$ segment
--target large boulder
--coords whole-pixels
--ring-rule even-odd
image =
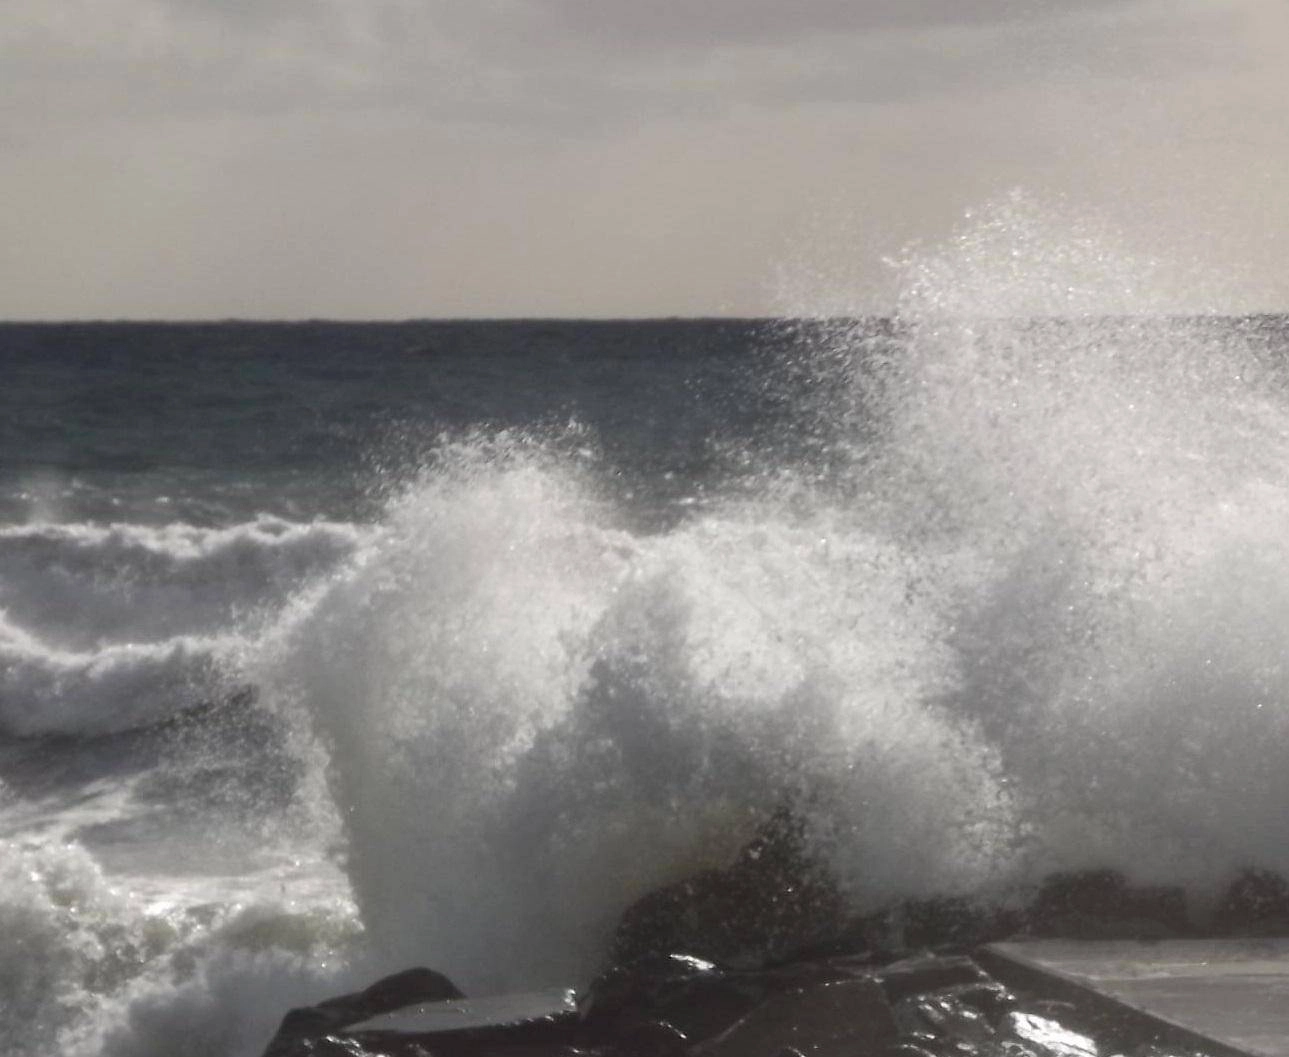
[[[445,975],[419,966],[382,978],[365,989],[326,1000],[315,1005],[289,1010],[262,1057],[299,1057],[317,1052],[318,1042],[346,1027],[380,1015],[422,1003],[462,998],[463,994]]]
[[[610,958],[615,964],[625,964],[644,957],[682,951],[728,966],[750,968],[787,957],[837,934],[844,926],[844,904],[834,881],[826,869],[809,855],[802,822],[787,809],[781,809],[766,820],[728,868],[706,871],[648,894],[627,909],[619,921]]]
[[[1190,930],[1185,894],[1181,888],[1166,886],[1132,886],[1120,872],[1107,869],[1052,874],[1044,881],[1025,914],[1025,929],[1030,935],[1082,939],[1162,939],[1187,935]]]
[[[1234,879],[1215,908],[1210,928],[1215,934],[1238,935],[1289,935],[1289,883],[1281,875],[1267,870],[1250,868],[1243,871]]]

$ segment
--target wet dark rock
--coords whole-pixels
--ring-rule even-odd
[[[796,1050],[821,1057],[859,1057],[880,1053],[899,1039],[891,1009],[880,986],[874,980],[855,978],[772,994],[723,1033],[690,1051],[703,1057],[778,1057],[785,1050]]]
[[[938,994],[951,997],[978,1011],[992,1023],[996,1024],[1017,1005],[1018,998],[1011,990],[994,980],[984,980],[977,982],[952,986],[939,990]]]
[[[806,853],[803,824],[788,811],[782,809],[771,816],[728,868],[708,871],[648,894],[627,909],[621,918],[613,944],[612,960],[619,964],[648,955],[683,950],[720,963],[750,969],[834,937],[844,924],[843,902],[832,877]]]
[[[901,1035],[956,1039],[976,1044],[995,1039],[996,1033],[994,1026],[982,1012],[951,993],[937,992],[927,995],[911,995],[900,1002],[894,1009],[895,1020]]]
[[[1026,929],[1031,935],[1083,939],[1161,939],[1186,935],[1191,931],[1184,892],[1180,888],[1164,886],[1130,886],[1123,875],[1112,869],[1053,874],[1043,883],[1026,914]]]
[[[902,922],[904,946],[911,949],[949,946],[972,947],[1002,939],[1015,933],[1023,922],[1023,915],[1016,910],[962,897],[943,897],[908,901],[900,905],[899,916]]]
[[[298,1055],[349,1052],[334,1047],[346,1045],[335,1039],[331,1050],[316,1048],[342,1028],[415,1004],[463,997],[462,992],[444,975],[428,968],[418,967],[385,977],[362,991],[339,996],[314,1005],[290,1010],[265,1051],[264,1057],[294,1057]]]
[[[688,1052],[690,1041],[684,1033],[670,1023],[660,1020],[645,1020],[628,1027],[615,1037],[612,1044],[614,1051],[626,1057],[682,1057]]]
[[[593,1039],[616,1044],[623,1034],[638,1024],[662,1022],[678,1031],[690,1046],[712,1040],[767,1003],[857,980],[871,982],[869,969],[849,959],[793,962],[755,971],[728,970],[689,956],[674,955],[666,957],[653,956],[606,972],[594,981],[579,1003],[580,1022]]]
[[[476,1028],[445,1027],[441,1009],[375,1022],[380,1015],[462,996],[449,979],[428,969],[408,970],[359,992],[289,1012],[264,1057],[1091,1057],[1100,1052],[1152,1057],[1155,1037],[1130,1018],[1110,1014],[1050,980],[1008,973],[991,951],[976,945],[1014,933],[1071,938],[1136,938],[1195,934],[1180,889],[1131,885],[1115,870],[1057,874],[1043,882],[1027,907],[1002,909],[956,897],[903,902],[880,913],[845,921],[837,886],[805,854],[802,828],[784,811],[768,820],[732,865],[649,894],[626,911],[615,938],[615,960],[577,998],[550,1013],[475,1020]],[[1262,934],[1289,925],[1289,882],[1275,873],[1250,870],[1237,877],[1214,912],[1209,931]],[[1015,991],[986,972],[997,972]]]
[[[690,1042],[708,1038],[727,1028],[765,996],[766,987],[732,976],[708,961],[685,955],[649,955],[626,965],[612,967],[591,983],[578,1001],[579,1022],[591,1038],[615,1039],[643,1024],[664,1022]]]
[[[921,955],[900,960],[884,967],[876,974],[889,1000],[895,1004],[907,997],[961,986],[986,985],[993,981],[969,956],[947,956]]]
[[[328,1036],[319,1039],[303,1041],[298,1048],[292,1050],[291,1054],[299,1054],[303,1057],[383,1057],[372,1053],[355,1040]],[[430,1057],[430,1055],[408,1052],[405,1057]]]
[[[932,1049],[915,1041],[905,1039],[888,1048],[886,1052],[886,1057],[939,1057]]]
[[[679,988],[686,988],[696,982],[720,980],[725,974],[715,963],[686,954],[669,953],[647,955],[628,963],[612,965],[593,980],[578,998],[577,1006],[580,1018],[586,1023],[596,1023],[615,1016],[624,1008],[659,1003]]]
[[[1211,926],[1213,931],[1227,934],[1251,935],[1289,934],[1289,881],[1273,871],[1258,869],[1247,869],[1239,874],[1228,888],[1215,910]]]
[[[1022,1045],[1026,1051],[1038,1057],[1099,1057],[1099,1048],[1093,1039],[1069,1028],[1060,1021],[1031,1012],[1016,1011],[1009,1014],[1004,1025],[1004,1031],[1011,1040]]]
[[[357,1034],[332,1041],[341,1042],[356,1048],[338,1052],[360,1057],[589,1057],[594,1051],[583,1050],[560,1042],[527,1039],[512,1028],[511,1037],[491,1041],[443,1035],[386,1032]]]
[[[466,1027],[444,1027],[429,1028],[389,1027],[366,1022],[345,1030],[342,1036],[358,1041],[368,1053],[398,1057],[419,1054],[418,1046],[434,1057],[473,1057],[484,1054],[499,1056],[509,1053],[513,1057],[571,1057],[580,1052],[576,1045],[591,1041],[578,1027],[576,1013],[565,1008],[535,1015],[530,1011],[517,1016],[512,1013],[499,1013],[494,1021]],[[429,1013],[433,1004],[417,1004],[415,1013]]]
[[[986,973],[972,957],[925,954],[878,967],[858,958],[789,963],[762,970],[728,970],[686,955],[649,958],[605,972],[566,1016],[464,1029],[399,1031],[333,1027],[269,1052],[291,1057],[1088,1057],[1116,1053],[1134,1057],[1163,1057],[1156,1026],[1142,1026],[1082,999],[1053,1001],[1050,993],[1013,992]],[[407,997],[409,983],[419,1005],[425,991],[412,973],[407,980],[384,981],[372,989],[309,1008],[347,1017],[374,998],[380,1006]]]

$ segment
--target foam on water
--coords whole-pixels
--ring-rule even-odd
[[[361,930],[344,880],[324,852],[335,827],[295,757],[307,757],[286,723],[254,707],[253,695],[229,693],[245,684],[241,658],[285,606],[346,561],[371,530],[352,525],[260,517],[224,528],[81,523],[20,525],[0,529],[0,849],[0,1047],[15,1057],[256,1053],[289,1003],[359,983],[344,974]]]
[[[6,1053],[18,1057],[175,1054],[213,1055],[252,1054],[261,1049],[282,1014],[282,1004],[352,983],[342,971],[357,932],[350,903],[341,895],[315,899],[307,908],[261,899],[247,907],[221,893],[220,902],[204,903],[191,892],[187,900],[153,901],[106,877],[91,856],[75,845],[37,847],[3,841],[0,856],[0,1026]]]
[[[157,527],[123,524],[37,524],[0,528],[0,732],[25,736],[52,733],[90,735],[154,723],[184,706],[217,698],[238,654],[285,600],[350,556],[366,533],[355,525],[321,522],[302,524],[266,516],[218,530],[179,524]]]
[[[254,520],[224,528],[201,528],[181,523],[162,526],[37,523],[0,529],[0,601],[16,623],[64,648],[78,648],[158,638],[177,633],[207,633],[268,605],[276,605],[304,583],[350,555],[362,536],[354,525],[331,522],[297,523],[262,515]]]

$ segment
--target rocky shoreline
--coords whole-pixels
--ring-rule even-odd
[[[1052,875],[1019,907],[954,898],[906,901],[877,914],[847,919],[836,887],[802,853],[801,834],[789,816],[770,819],[731,867],[703,874],[645,896],[622,915],[608,968],[577,995],[519,996],[467,1027],[444,1026],[443,1009],[462,1011],[463,994],[445,975],[416,968],[379,981],[368,989],[289,1012],[263,1057],[871,1057],[1187,1057],[1222,1057],[1224,1051],[1121,1008],[1013,972],[985,946],[1005,938],[1139,939],[1289,934],[1289,883],[1276,874],[1250,869],[1234,879],[1217,904],[1196,915],[1179,888],[1133,886],[1111,869]]]

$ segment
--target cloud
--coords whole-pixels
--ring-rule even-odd
[[[973,0],[707,0],[700,4],[670,0],[269,0],[11,0],[0,36],[0,84],[14,121],[30,129],[61,120],[148,120],[206,115],[371,111],[415,113],[432,120],[595,132],[614,125],[682,113],[700,114],[742,105],[771,106],[835,100],[873,102],[1042,77],[1041,55],[1119,76],[1140,67],[1141,53],[1127,58],[1122,41],[1134,18],[1146,51],[1157,52],[1160,33],[1167,37],[1168,18],[1147,0]]]
[[[1071,8],[1054,0],[799,0],[788,5],[778,0],[711,0],[700,4],[679,0],[626,0],[530,0],[524,6],[542,18],[550,29],[569,36],[628,42],[636,48],[660,47],[703,48],[741,43],[785,43],[820,34],[854,34],[952,26],[982,26],[1032,20]],[[1123,6],[1132,0],[1084,0],[1080,7]]]
[[[0,315],[630,314],[764,311],[763,283],[786,244],[817,213],[824,230],[849,213],[860,233],[838,249],[876,283],[882,254],[950,232],[961,211],[1016,185],[1080,195],[1153,233],[1224,224],[1236,260],[1251,236],[1289,229],[1275,186],[1289,155],[1280,103],[1289,89],[1280,46],[1288,29],[1283,0],[898,0],[824,0],[625,4],[616,0],[14,0],[0,23],[0,194],[27,205],[0,218]],[[1248,257],[1283,276],[1284,239]],[[1195,235],[1199,253],[1213,253],[1214,237]]]

